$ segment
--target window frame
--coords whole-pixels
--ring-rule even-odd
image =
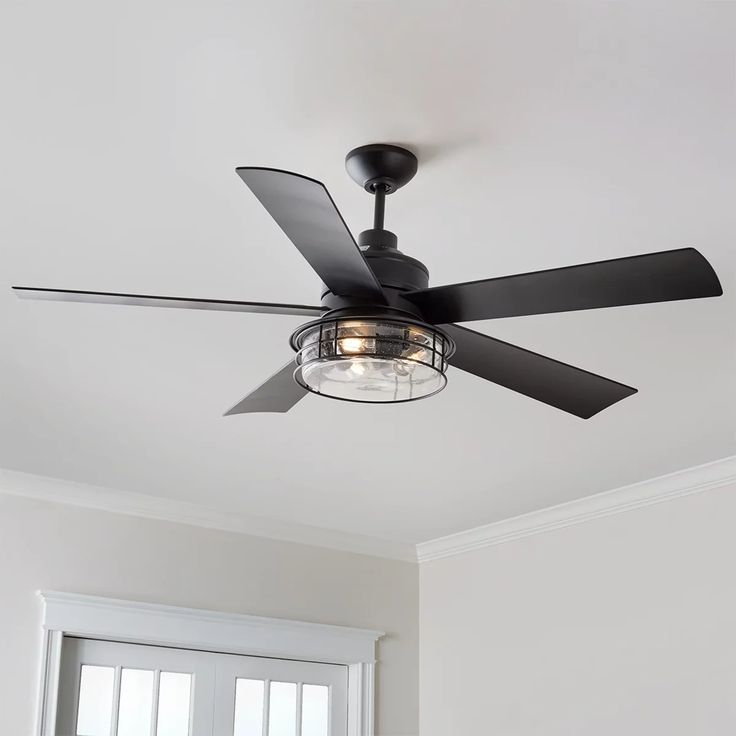
[[[172,606],[130,601],[54,591],[40,591],[39,595],[43,603],[43,637],[39,704],[36,736],[54,736],[63,636],[72,636],[148,645],[156,645],[222,653],[279,658],[346,665],[348,669],[348,736],[374,736],[374,719],[376,642],[386,634],[380,631]]]
[[[119,706],[122,696],[121,682],[123,670],[146,670],[152,674],[151,693],[151,726],[158,712],[158,692],[156,672],[184,672],[190,675],[189,726],[192,734],[204,733],[213,722],[216,679],[216,657],[227,656],[194,650],[134,644],[64,636],[56,722],[57,736],[71,736],[77,732],[81,684],[81,668],[86,665],[108,668],[115,672],[110,714],[111,719],[117,720]]]

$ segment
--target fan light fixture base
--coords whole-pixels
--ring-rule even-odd
[[[348,174],[353,180],[371,194],[375,194],[377,186],[384,185],[386,194],[392,193],[409,182],[417,172],[418,164],[416,156],[410,151],[402,147],[386,144],[371,144],[355,148],[347,154],[345,163]]]

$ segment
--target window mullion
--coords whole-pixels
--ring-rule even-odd
[[[122,667],[116,665],[115,671],[112,710],[111,727],[110,732],[111,736],[117,736],[119,715],[120,697],[121,685]]]
[[[262,736],[269,736],[270,701],[270,688],[271,680],[267,678],[264,682],[263,721]]]
[[[158,714],[159,702],[160,676],[160,670],[156,669],[154,672],[153,690],[151,716],[151,723],[149,732],[151,736],[157,736]]]
[[[296,736],[301,736],[302,728],[302,711],[303,689],[303,682],[297,683],[296,708],[296,725],[295,732]]]

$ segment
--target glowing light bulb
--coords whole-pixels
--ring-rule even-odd
[[[365,347],[365,343],[364,339],[357,337],[351,337],[347,338],[343,338],[339,341],[341,352],[351,354],[364,352]]]

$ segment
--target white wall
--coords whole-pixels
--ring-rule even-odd
[[[490,734],[497,736],[587,736],[718,735],[736,733],[736,488],[724,488],[425,564],[420,571],[420,718],[422,736]]]
[[[5,636],[0,656],[0,734],[32,734],[38,673],[40,609],[35,590],[49,588],[130,599],[383,629],[390,633],[380,646],[377,731],[380,736],[417,735],[417,680],[421,678],[421,736],[492,734],[499,736],[626,736],[732,734],[736,727],[736,488],[725,488],[421,565],[419,593],[416,566],[408,563],[0,495],[0,625]],[[417,597],[421,615],[420,666],[417,672]]]
[[[383,736],[415,736],[418,731],[418,576],[415,564],[325,549],[0,495],[0,628],[4,638],[0,654],[0,734],[31,736],[35,717],[40,649],[41,606],[34,592],[44,588],[144,601],[380,629],[389,634],[378,646],[377,733]]]

